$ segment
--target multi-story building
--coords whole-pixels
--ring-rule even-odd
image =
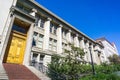
[[[68,49],[69,48],[68,43],[74,43],[76,47],[80,47],[80,48],[84,49],[85,53],[85,59],[87,62],[91,62],[90,58],[90,54],[89,47],[91,47],[93,58],[94,63],[99,64],[104,61],[104,57],[100,57],[103,56],[103,51],[102,51],[104,47],[101,44],[97,43],[89,37],[83,33],[81,32],[71,25],[42,6],[35,1],[33,0],[1,0],[0,5],[1,6],[0,9],[1,10],[0,17],[0,61],[4,63],[10,63],[21,64],[29,66],[31,62],[31,60],[35,60],[35,61],[44,65],[47,66],[48,62],[49,64],[51,60],[51,55],[56,54],[60,54],[64,53],[64,49]]]
[[[96,39],[96,43],[97,42],[102,45],[104,46],[103,53],[104,53],[105,61],[109,62],[109,61],[108,57],[113,55],[114,54],[119,55],[118,52],[118,51],[114,43],[109,42],[105,37],[100,38]]]

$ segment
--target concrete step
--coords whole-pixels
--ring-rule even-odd
[[[26,67],[24,65],[14,64],[10,64],[7,63],[3,64],[7,74],[8,74],[9,80],[42,80],[40,79]],[[0,78],[0,80],[1,80],[1,79]]]
[[[38,70],[32,66],[25,66],[28,67],[29,71],[30,69],[31,71],[32,72],[38,77],[42,80],[52,80],[50,78]]]
[[[0,80],[9,80],[5,70],[2,63],[0,63]]]

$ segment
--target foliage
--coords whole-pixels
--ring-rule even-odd
[[[49,74],[48,72],[49,76],[53,79],[51,80],[64,80],[62,79],[63,77],[66,78],[68,80],[76,80],[76,76],[77,77],[82,73],[86,73],[90,71],[90,69],[89,71],[90,67],[89,65],[87,66],[86,67],[85,62],[83,58],[84,58],[84,54],[85,54],[83,50],[79,48],[74,46],[73,44],[69,44],[70,48],[69,50],[65,50],[65,54],[64,57],[62,57],[58,55],[53,55],[52,58],[51,64],[49,64]],[[52,73],[56,72],[56,74],[54,74]],[[56,75],[57,77],[55,77]],[[54,69],[54,72],[53,71]],[[58,73],[58,76],[57,75]]]
[[[84,77],[79,80],[120,80],[120,76],[119,76],[115,74],[110,74],[98,73],[100,74],[96,74],[94,77],[93,75]]]
[[[108,57],[108,58],[112,65],[113,64],[120,64],[120,56],[119,56],[115,54],[113,54],[113,55]]]
[[[61,56],[62,55],[53,55],[52,57],[51,64],[48,65],[49,73],[48,71],[48,76],[53,80],[80,80],[78,79],[83,80],[120,80],[120,77],[112,73],[119,71],[120,71],[120,64],[116,64],[119,62],[119,58],[116,56],[111,57],[110,60],[113,63],[111,64],[103,63],[100,65],[94,65],[95,67],[96,75],[92,75],[92,69],[90,64],[86,64],[83,58],[84,58],[84,54],[85,54],[83,50],[71,44],[68,45],[70,45],[70,49],[69,50],[65,50],[65,55]],[[115,62],[116,61],[118,62]]]

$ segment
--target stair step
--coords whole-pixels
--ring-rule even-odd
[[[39,78],[26,67],[24,65],[14,64],[10,64],[7,63],[3,64],[6,71],[10,80],[16,79],[27,80],[41,80]]]
[[[2,62],[0,62],[0,80],[8,80],[8,77],[4,68],[2,64]]]
[[[30,70],[35,74],[37,75],[35,76],[37,76],[42,80],[52,80],[50,78],[38,70],[32,66],[27,66],[29,69]]]

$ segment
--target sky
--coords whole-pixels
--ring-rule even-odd
[[[120,0],[35,0],[43,6],[48,9],[52,12],[54,13],[58,16],[72,25],[76,28],[80,30],[80,31],[84,33],[91,38],[95,40],[96,39],[101,37],[105,37],[108,41],[113,42],[115,43],[119,53],[120,55]]]

